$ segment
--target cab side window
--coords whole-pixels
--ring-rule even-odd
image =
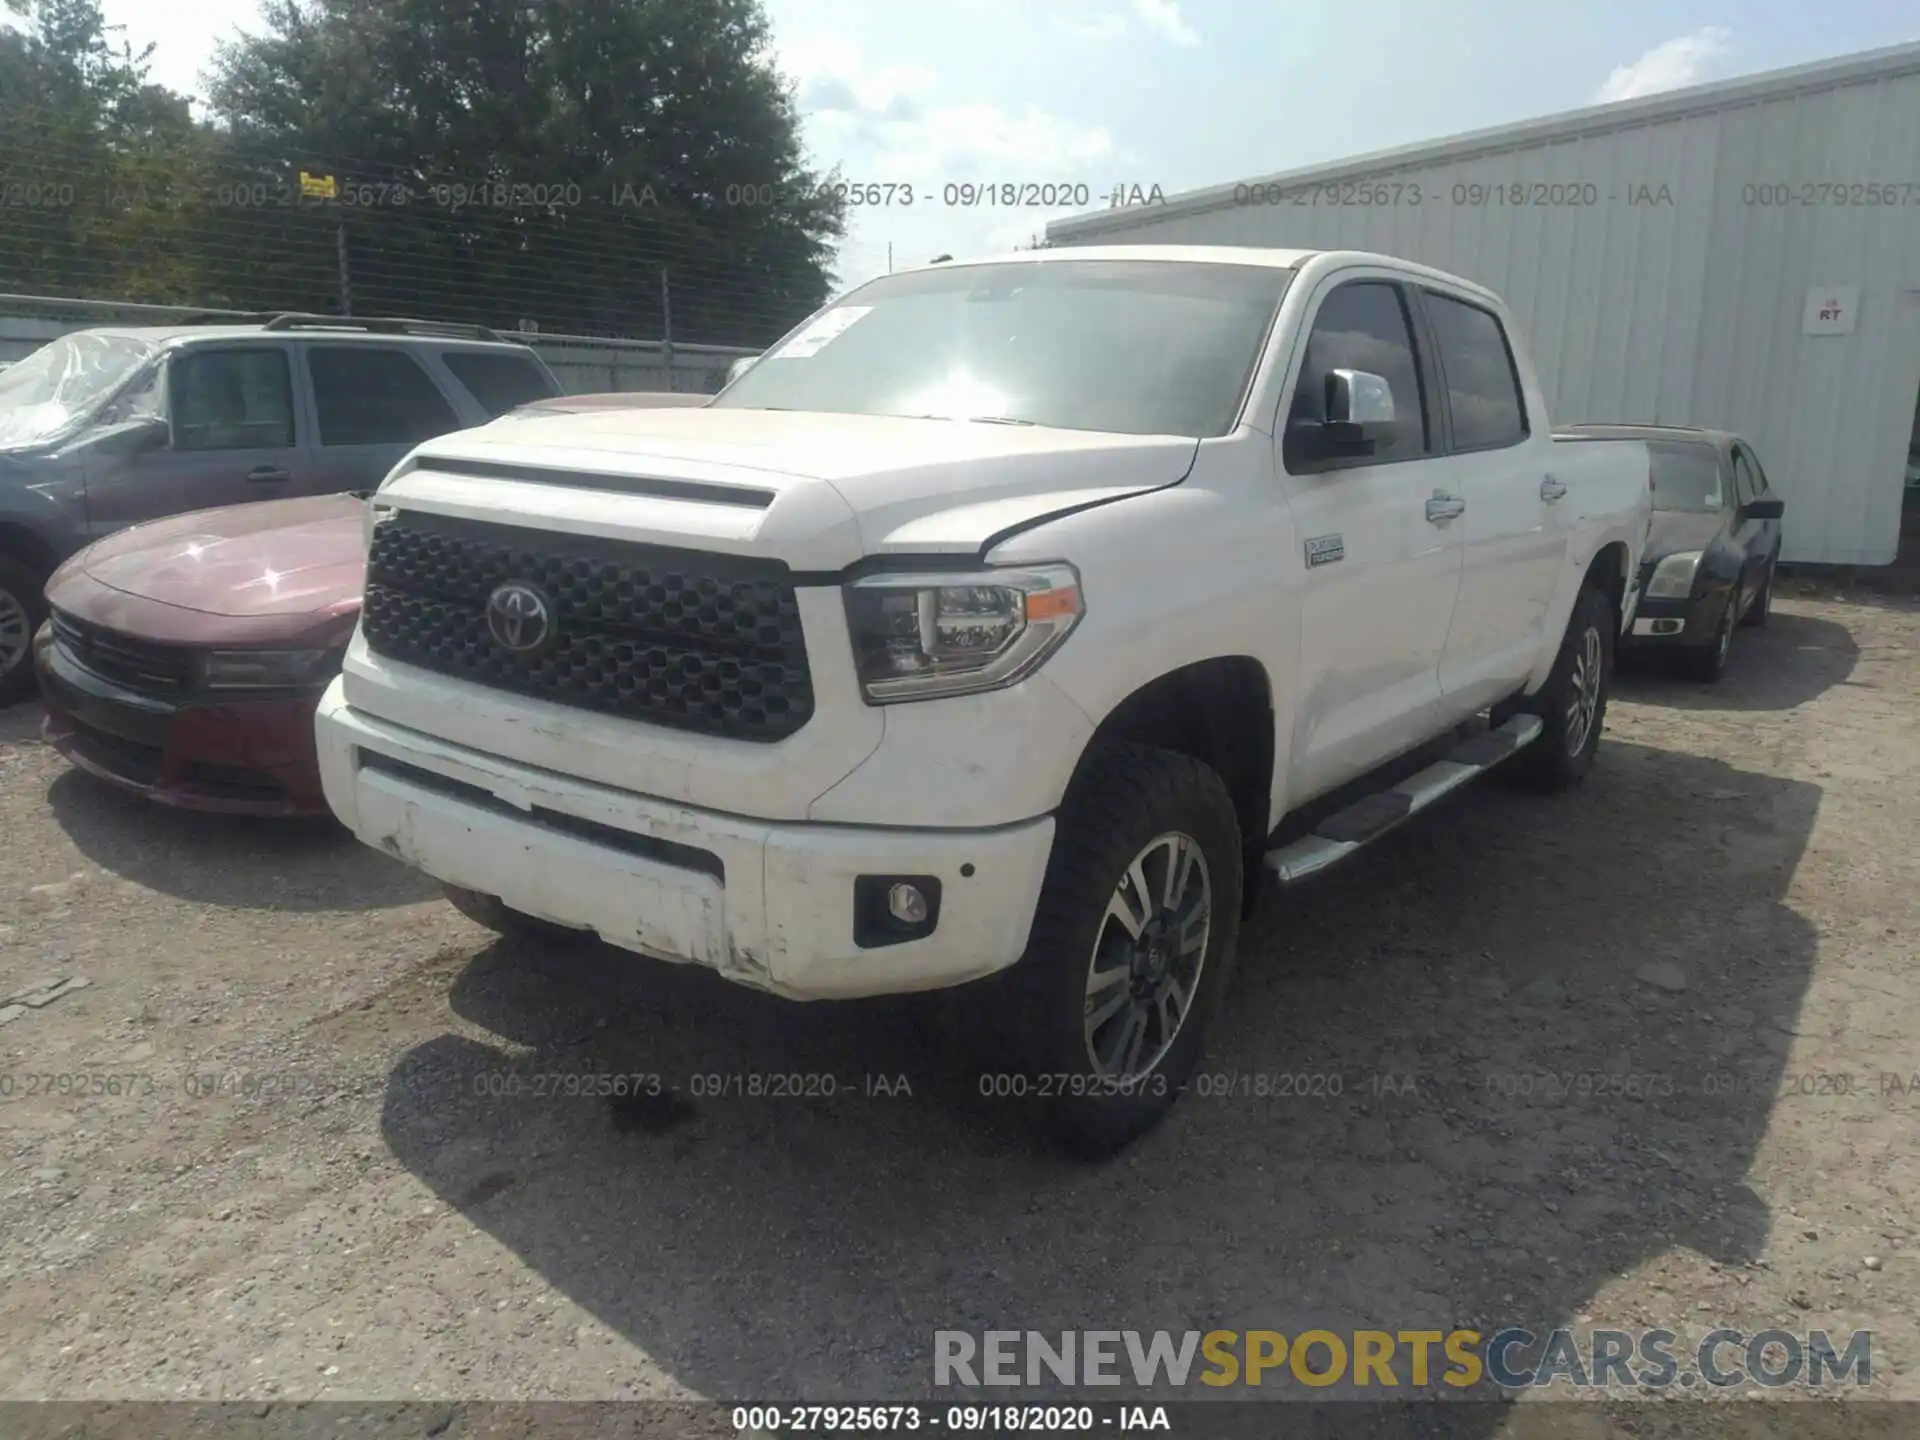
[[[1309,335],[1305,357],[1289,411],[1283,455],[1287,470],[1296,474],[1396,463],[1431,453],[1426,404],[1411,322],[1401,288],[1388,282],[1356,281],[1339,286],[1322,302]],[[1314,455],[1302,439],[1325,421],[1328,384],[1334,369],[1365,371],[1385,378],[1391,391],[1395,415],[1393,432],[1371,455],[1333,458]]]

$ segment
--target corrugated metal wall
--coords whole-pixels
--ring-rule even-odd
[[[1904,464],[1920,385],[1920,74],[1906,74],[1556,140],[1450,153],[1383,172],[1340,171],[1343,186],[1364,178],[1407,186],[1396,205],[1294,203],[1326,198],[1288,183],[1279,196],[1195,214],[1157,216],[1153,206],[1109,214],[1052,236],[1055,244],[1178,243],[1362,249],[1404,256],[1469,277],[1503,294],[1527,329],[1555,420],[1653,421],[1739,430],[1754,441],[1771,480],[1788,501],[1784,557],[1791,562],[1886,564],[1897,552]],[[1858,285],[1860,317],[1848,336],[1803,336],[1802,309],[1812,286]],[[1505,205],[1472,188],[1517,184],[1578,187],[1597,204]],[[1890,185],[1893,204],[1800,204],[1801,186]],[[1768,204],[1754,187],[1784,187],[1794,204]],[[1665,188],[1672,203],[1634,203]]]

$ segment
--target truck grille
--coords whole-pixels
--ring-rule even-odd
[[[378,654],[444,675],[584,709],[690,731],[760,742],[774,742],[799,730],[812,716],[814,701],[796,597],[787,567],[776,562],[649,546],[401,510],[375,526],[369,556],[362,625],[366,643]],[[503,644],[489,621],[490,598],[507,581],[539,590],[549,608],[543,645],[523,652]]]
[[[73,663],[102,678],[140,693],[158,696],[176,696],[191,689],[194,682],[194,653],[190,649],[153,643],[115,632],[56,610],[51,615],[53,642]]]

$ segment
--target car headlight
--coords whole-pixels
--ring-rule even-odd
[[[340,667],[344,652],[340,649],[308,650],[237,650],[208,652],[203,659],[203,680],[206,688],[214,690],[299,689],[319,684],[329,679]]]
[[[875,704],[943,697],[1002,688],[1030,675],[1065,639],[1083,613],[1079,577],[1071,566],[1060,564],[948,574],[879,574],[850,583],[844,592],[857,672],[866,700]]]
[[[1691,594],[1697,569],[1703,554],[1699,550],[1668,555],[1658,562],[1647,584],[1645,592],[1648,599],[1685,598]]]

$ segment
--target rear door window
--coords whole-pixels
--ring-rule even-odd
[[[1457,450],[1501,448],[1519,443],[1530,433],[1523,396],[1512,351],[1500,320],[1492,312],[1436,292],[1426,291],[1423,304],[1433,328],[1452,421],[1453,446]]]
[[[462,427],[458,415],[425,369],[403,350],[373,346],[315,346],[308,347],[307,358],[313,382],[321,446],[415,444]]]
[[[510,354],[474,351],[447,351],[441,357],[448,368],[491,418],[526,404],[551,397],[560,393],[545,371],[533,358]]]

